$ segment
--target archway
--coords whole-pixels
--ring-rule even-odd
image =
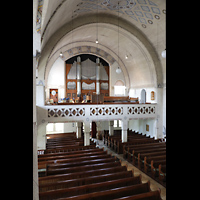
[[[147,90],[143,89],[141,91],[141,98],[140,103],[146,103],[146,91]]]

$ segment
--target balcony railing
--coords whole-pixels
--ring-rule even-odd
[[[157,112],[157,104],[118,104],[114,103],[116,104],[84,104],[60,105],[56,105],[44,106],[46,110],[46,117],[47,121],[51,122],[64,121],[87,121],[108,120],[112,120],[117,119],[126,120],[144,118],[156,118]]]

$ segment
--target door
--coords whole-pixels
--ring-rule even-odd
[[[53,103],[57,103],[58,101],[58,89],[50,89],[50,99],[53,99]]]
[[[96,138],[96,122],[92,122],[92,130],[91,135],[92,133],[92,138]]]

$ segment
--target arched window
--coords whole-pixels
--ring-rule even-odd
[[[125,88],[124,83],[120,80],[119,80],[115,83],[114,88],[114,95],[117,96],[125,96]]]

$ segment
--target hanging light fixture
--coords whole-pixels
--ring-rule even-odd
[[[121,73],[121,69],[119,67],[119,0],[118,3],[118,68],[116,69],[116,73],[120,74]]]
[[[60,57],[64,56],[63,55],[62,50],[60,53]]]
[[[163,50],[161,54],[163,58],[166,58],[166,48],[164,51]]]

